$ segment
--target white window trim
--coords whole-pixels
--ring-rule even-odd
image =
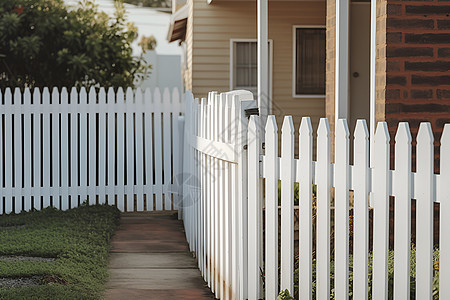
[[[320,95],[314,95],[300,94],[302,95],[296,94],[295,84],[296,86],[296,33],[296,29],[301,28],[326,28],[326,26],[324,25],[295,25],[293,26],[292,35],[292,42],[293,46],[292,59],[292,97],[295,98],[309,98],[307,99],[315,98],[322,99],[326,97],[326,94]]]
[[[238,39],[232,38],[234,39],[230,39],[229,58],[230,56],[229,67],[229,87],[230,91],[234,89],[234,55],[233,47],[234,43],[239,42],[257,42],[257,39]],[[272,99],[272,86],[273,58],[273,40],[269,38],[269,89],[270,99]],[[272,103],[269,103],[269,111],[271,111]]]

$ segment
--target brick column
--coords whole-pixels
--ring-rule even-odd
[[[388,0],[387,33],[387,61],[386,84],[386,118],[393,134],[397,126],[398,122],[405,121],[409,122],[414,137],[421,121],[430,121],[437,141],[440,137],[444,124],[450,122],[450,32],[450,7],[449,2],[437,1],[398,1]]]
[[[336,30],[336,0],[327,0],[327,4],[326,35],[326,117],[328,118],[330,126],[332,139],[331,146],[331,152],[334,157],[334,134],[335,112],[335,62],[336,64],[335,55],[335,51],[336,45],[335,41],[336,35],[335,28]]]

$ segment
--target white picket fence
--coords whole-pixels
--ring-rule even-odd
[[[194,100],[192,94],[187,94],[185,133],[186,146],[184,172],[196,180],[184,181],[184,219],[188,241],[192,250],[197,254],[200,270],[218,299],[275,299],[280,290],[294,291],[294,284],[299,286],[299,299],[312,299],[313,265],[313,184],[317,185],[316,272],[316,299],[330,299],[330,240],[331,188],[334,187],[334,299],[349,299],[349,190],[354,193],[353,299],[368,299],[369,225],[369,195],[374,211],[372,299],[388,299],[389,197],[395,196],[394,282],[393,287],[394,299],[410,299],[411,199],[416,199],[416,299],[431,299],[433,291],[433,207],[435,202],[440,203],[440,224],[441,232],[439,244],[439,299],[450,299],[450,235],[445,234],[445,228],[450,228],[450,123],[445,126],[441,140],[440,159],[440,174],[434,174],[434,157],[433,134],[429,123],[421,123],[417,139],[416,172],[411,172],[411,134],[407,123],[400,123],[395,138],[395,170],[390,170],[390,139],[386,123],[379,123],[374,137],[373,166],[369,166],[369,136],[365,120],[358,120],[354,135],[354,165],[349,164],[350,136],[346,121],[340,119],[336,126],[334,163],[331,163],[330,131],[327,119],[321,119],[317,134],[317,160],[313,161],[313,131],[309,118],[303,118],[299,132],[299,158],[294,157],[294,130],[292,117],[286,115],[281,130],[281,154],[278,153],[278,131],[275,116],[269,116],[265,128],[259,125],[259,116],[252,116],[247,120],[243,109],[256,106],[255,101],[239,101],[250,97],[247,92],[232,92],[219,94],[212,92],[207,99]],[[299,183],[299,282],[294,281],[294,187],[294,183]],[[281,244],[279,248],[278,217],[278,184],[281,180]],[[263,207],[265,211],[265,230],[263,236]],[[278,275],[279,252],[280,256],[280,286]],[[261,271],[264,270],[264,291]]]
[[[120,87],[117,91],[91,88],[88,92],[83,88],[78,92],[74,87],[70,92],[65,88],[49,90],[45,87],[42,92],[38,89],[22,91],[6,89],[0,96],[0,214],[53,206],[63,210],[75,207],[87,200],[89,204],[106,203],[117,206],[121,211],[166,210],[177,209],[181,187],[178,178],[182,171],[182,124],[177,120],[184,109],[183,98],[176,89],[171,92],[166,88],[161,96],[159,89],[141,91],[128,88],[125,92]]]

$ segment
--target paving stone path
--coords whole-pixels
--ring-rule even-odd
[[[206,299],[215,299],[204,282],[198,269],[195,260],[190,253],[185,237],[182,221],[177,220],[176,212],[150,212],[148,213],[122,213],[121,224],[112,240],[112,247],[109,266],[110,277],[105,294],[106,299],[171,299],[201,300]]]

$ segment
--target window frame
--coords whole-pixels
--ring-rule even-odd
[[[296,81],[297,77],[296,70],[296,51],[297,46],[296,35],[297,29],[305,28],[312,29],[323,29],[327,30],[325,25],[293,25],[292,36],[292,46],[293,44],[292,51],[292,97],[295,98],[315,98],[322,99],[326,97],[326,91],[325,94],[324,94],[319,95],[315,94],[296,94]],[[325,79],[326,77],[326,69],[325,71]],[[325,61],[325,65],[326,67],[326,63]]]
[[[242,42],[257,42],[257,38],[230,38],[229,59],[230,57],[229,66],[229,87],[230,91],[235,90],[234,83],[235,77],[234,79],[235,67],[235,57],[234,53],[235,47],[234,48],[235,43]],[[273,56],[273,40],[269,38],[269,64],[268,68],[269,72],[269,95],[272,100],[272,88]],[[245,89],[245,87],[241,87],[241,89]],[[273,106],[269,102],[270,107]],[[249,88],[251,87],[246,87]]]

